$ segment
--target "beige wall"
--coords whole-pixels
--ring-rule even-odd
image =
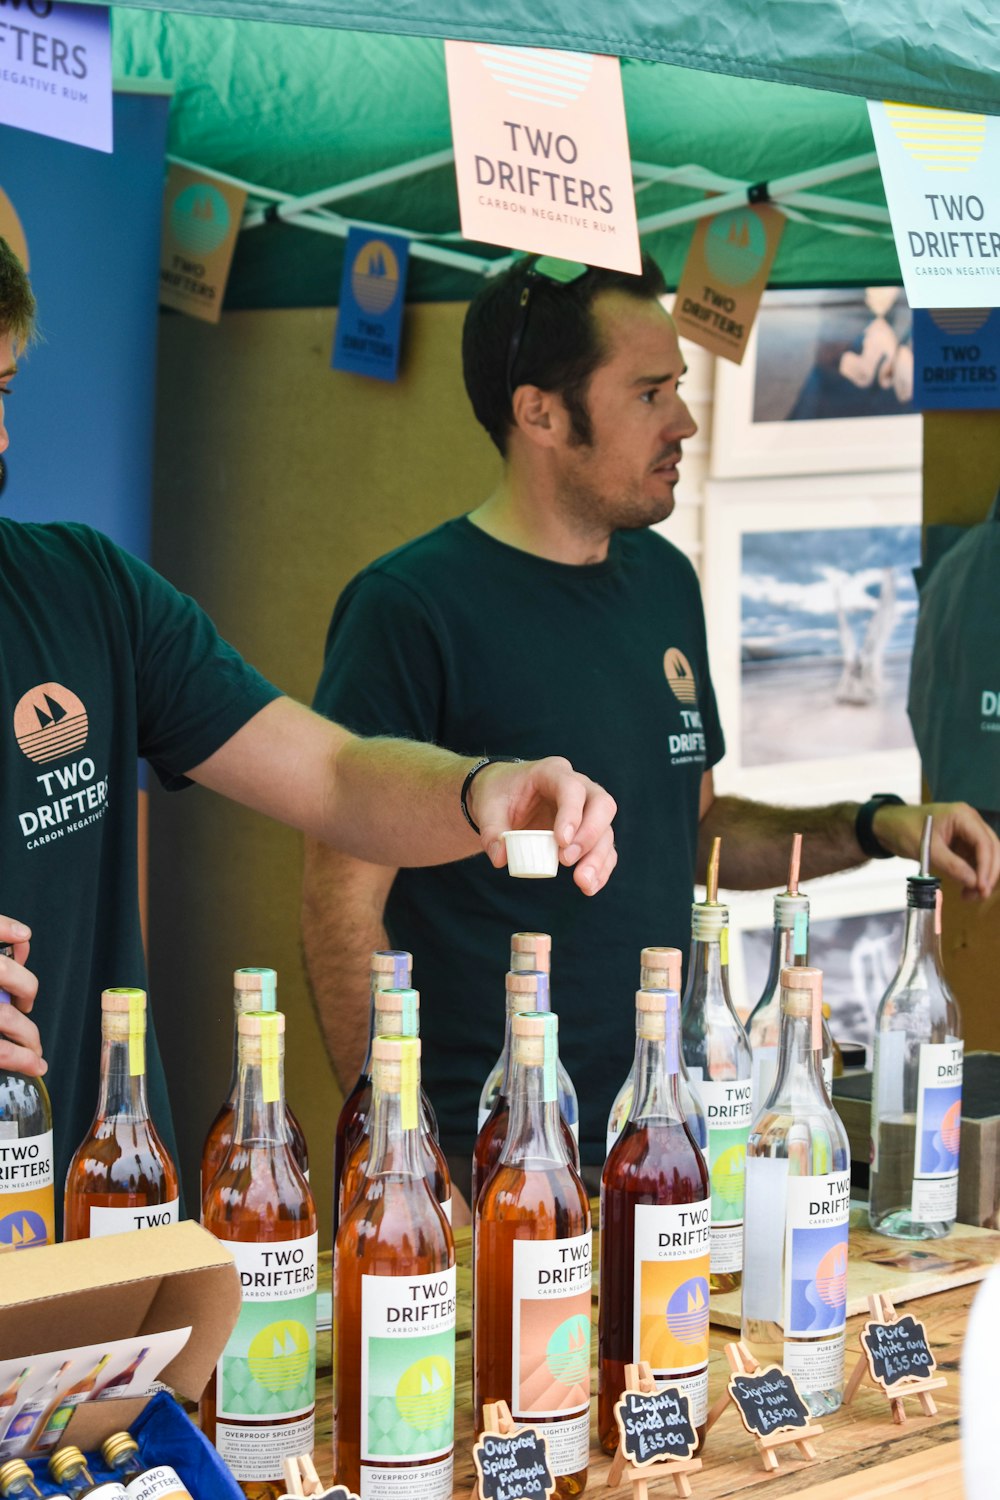
[[[971,525],[983,520],[1000,482],[1000,413],[934,413],[924,419],[924,523]],[[963,902],[958,889],[946,881],[943,933],[943,954],[946,971],[961,1007],[967,1049],[1000,1050],[1000,1009],[996,976],[1000,970],[1000,892],[985,904]]]
[[[266,675],[295,697],[311,699],[333,602],[345,582],[370,559],[466,508],[490,491],[499,468],[493,450],[473,420],[462,385],[458,352],[463,306],[441,305],[407,309],[403,377],[394,385],[329,370],[334,314],[327,309],[226,314],[218,327],[167,314],[161,320],[154,541],[155,566],[205,605],[223,633]],[[231,1044],[231,970],[240,965],[271,965],[279,971],[279,1006],[288,1014],[288,1092],[310,1143],[322,1243],[329,1242],[332,1138],[340,1101],[310,1004],[301,961],[298,918],[301,838],[198,788],[166,795],[156,785],[150,800],[150,986],[171,1086],[188,1198],[197,1194],[197,1165],[203,1135],[227,1087]]]

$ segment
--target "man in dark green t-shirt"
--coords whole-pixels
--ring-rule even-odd
[[[527,817],[547,819],[582,890],[600,890],[615,864],[611,798],[562,760],[485,767],[459,798],[473,764],[423,745],[363,741],[282,695],[220,638],[204,612],[148,567],[87,526],[29,524],[0,519],[0,703],[6,730],[0,737],[0,825],[3,835],[0,943],[13,944],[13,957],[0,956],[0,985],[16,1003],[0,1006],[0,1069],[35,1074],[45,1071],[41,1038],[51,1067],[57,1202],[70,1156],[90,1124],[96,1099],[101,988],[146,984],[137,899],[136,756],[147,757],[166,788],[181,788],[193,780],[367,858],[399,863],[463,857],[482,848],[499,865],[505,857],[497,835]],[[34,319],[34,300],[21,265],[0,238],[0,455],[8,446],[3,406]],[[156,1045],[148,1049],[153,1118],[170,1140],[169,1109]],[[16,1214],[5,1211],[5,1176],[0,1172],[0,1247],[17,1237]],[[465,803],[483,831],[478,839],[461,813]],[[37,995],[38,1026],[27,1016]]]
[[[662,307],[663,279],[648,256],[640,277],[530,258],[489,282],[469,307],[463,342],[465,381],[476,414],[505,459],[499,488],[478,508],[376,561],[349,584],[335,607],[315,706],[360,732],[409,735],[469,754],[529,754],[554,738],[618,800],[616,881],[586,907],[568,881],[495,883],[482,859],[432,871],[378,866],[314,846],[307,848],[304,929],[311,978],[339,1077],[349,1085],[363,1056],[368,955],[386,943],[413,950],[415,981],[422,992],[423,1071],[447,1152],[466,1158],[476,1135],[476,1102],[502,1035],[503,984],[510,934],[521,927],[553,933],[553,998],[561,1018],[560,1050],[580,1097],[582,1158],[594,1166],[603,1159],[608,1109],[632,1062],[634,993],[644,944],[687,946],[693,885],[714,835],[724,834],[724,879],[732,888],[776,885],[784,878],[791,832],[805,834],[805,873],[814,876],[860,863],[878,847],[916,855],[925,809],[877,805],[784,810],[713,793],[712,770],[725,748],[709,671],[700,591],[690,563],[652,527],[672,512],[683,442],[697,430],[679,390],[685,369],[673,323]],[[970,808],[937,807],[933,856],[938,866],[981,896],[991,890],[1000,868],[1000,845]]]

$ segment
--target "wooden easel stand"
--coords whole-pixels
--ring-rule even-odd
[[[925,1379],[909,1378],[899,1381],[887,1390],[879,1381],[872,1379],[871,1383],[889,1402],[893,1420],[896,1425],[904,1425],[908,1419],[904,1404],[905,1397],[915,1397],[925,1416],[937,1415],[937,1406],[930,1394],[931,1390],[943,1388],[949,1383],[944,1375]],[[879,1293],[868,1296],[869,1321],[890,1325],[897,1320],[897,1314],[889,1298]],[[866,1375],[872,1378],[862,1330],[862,1344],[861,1353],[844,1392],[843,1405],[849,1405]]]
[[[666,1477],[673,1478],[676,1494],[686,1500],[693,1494],[688,1475],[702,1469],[701,1458],[676,1459],[664,1457],[641,1467],[626,1459],[620,1441],[607,1476],[607,1484],[614,1487],[624,1482],[632,1484],[632,1494],[636,1500],[649,1500],[648,1485]],[[625,1366],[625,1389],[646,1394],[655,1394],[658,1388],[653,1378],[650,1365],[645,1361]]]
[[[817,1455],[811,1440],[823,1432],[821,1424],[811,1423],[804,1427],[777,1432],[763,1437],[757,1433],[751,1433],[765,1469],[771,1475],[779,1470],[778,1448],[789,1446],[797,1447],[801,1457],[811,1462],[816,1461]],[[733,1342],[725,1345],[725,1352],[733,1374],[755,1375],[762,1367],[745,1344]],[[728,1388],[708,1412],[706,1431],[722,1416],[733,1398]]]

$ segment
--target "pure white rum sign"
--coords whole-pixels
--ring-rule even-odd
[[[445,50],[462,230],[466,238],[637,273],[641,262],[619,60],[609,56],[448,41]]]
[[[947,111],[897,103],[869,102],[869,114],[909,306],[923,308],[983,308],[1000,306],[1000,117]]]

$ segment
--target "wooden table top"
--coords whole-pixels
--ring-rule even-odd
[[[819,1420],[824,1432],[815,1439],[816,1462],[805,1462],[791,1446],[780,1449],[780,1471],[769,1477],[750,1438],[731,1405],[708,1434],[701,1456],[704,1467],[690,1476],[694,1500],[720,1500],[732,1496],[748,1496],[765,1484],[768,1497],[799,1496],[809,1500],[901,1500],[963,1500],[959,1438],[959,1361],[969,1307],[982,1275],[1000,1255],[1000,1233],[980,1240],[983,1265],[978,1277],[962,1257],[966,1280],[908,1299],[905,1310],[924,1323],[939,1375],[947,1376],[947,1386],[932,1392],[938,1414],[926,1417],[914,1399],[906,1401],[907,1422],[895,1426],[887,1399],[865,1378],[850,1406]],[[458,1310],[456,1353],[455,1496],[467,1500],[474,1480],[470,1311],[471,1299],[470,1230],[456,1231]],[[324,1482],[332,1482],[332,1409],[330,1333],[319,1336],[315,1463]],[[738,1336],[732,1328],[713,1324],[710,1331],[709,1405],[724,1391],[729,1374],[724,1346]],[[591,1459],[587,1489],[595,1495],[605,1488],[610,1461],[599,1448],[596,1435],[596,1374],[593,1382]],[[865,1314],[848,1318],[845,1379],[861,1356],[859,1337]],[[596,1363],[597,1336],[598,1238],[595,1234],[593,1356]],[[649,1484],[652,1495],[674,1496],[673,1482],[663,1478]],[[320,1286],[330,1287],[330,1255],[320,1256]],[[852,1255],[870,1250],[863,1235],[852,1231]],[[887,1248],[899,1242],[880,1241]]]

